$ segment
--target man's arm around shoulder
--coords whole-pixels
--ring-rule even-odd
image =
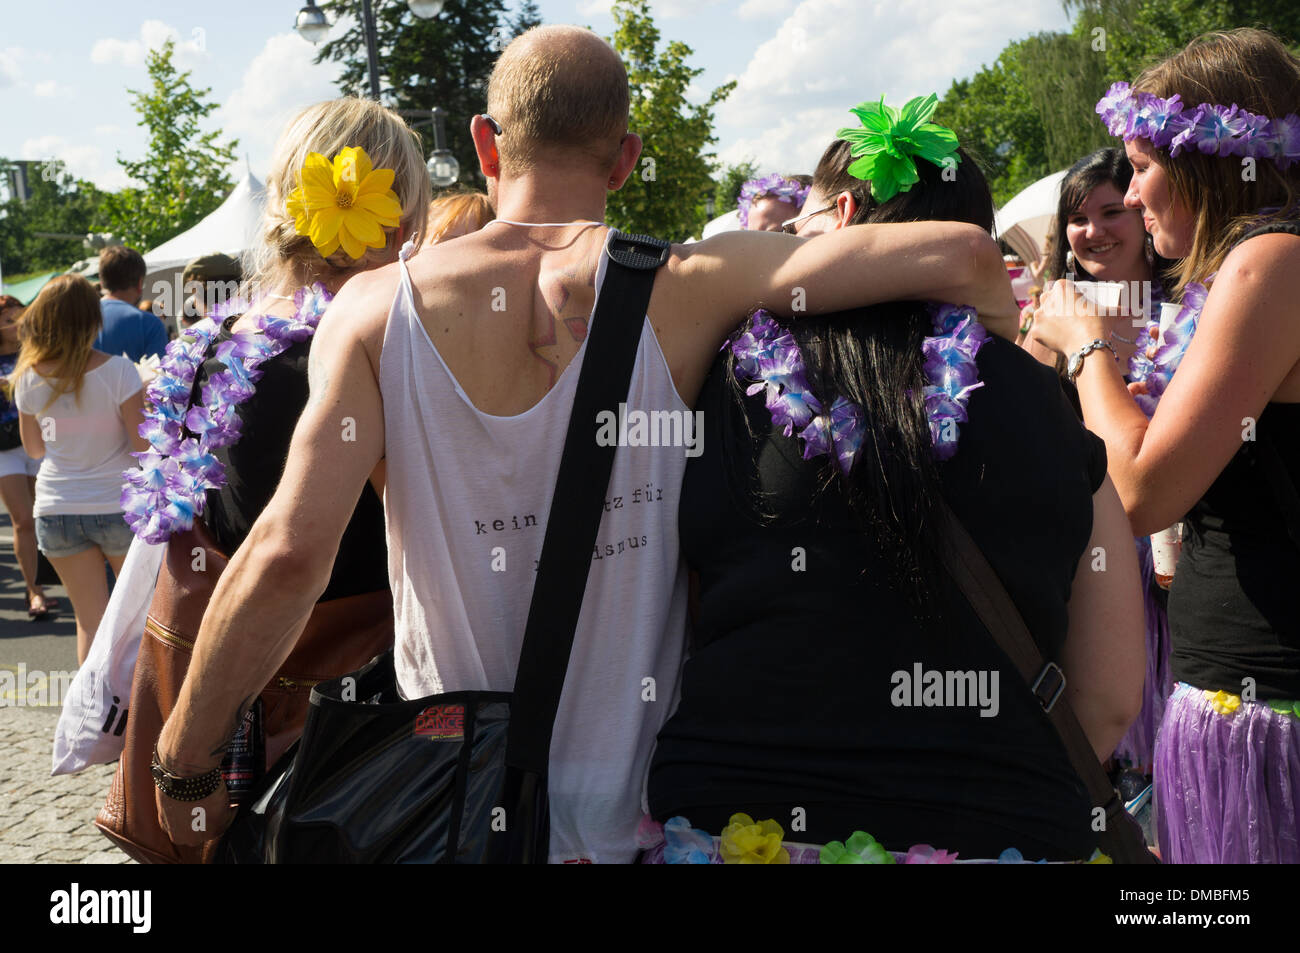
[[[320,322],[309,359],[310,399],[296,428],[281,483],[221,577],[203,621],[185,681],[158,743],[159,760],[167,770],[186,776],[203,773],[219,764],[238,720],[289,654],[329,580],[339,544],[366,481],[384,453],[383,403],[376,376],[377,356],[369,354],[363,338],[375,325],[363,296],[341,292]],[[223,788],[197,806],[159,796],[160,816],[176,843],[200,843],[221,833],[230,818]],[[193,832],[189,820],[195,806],[207,810],[206,830]]]

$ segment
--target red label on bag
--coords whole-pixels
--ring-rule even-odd
[[[464,736],[464,705],[446,705],[444,706],[431,706],[418,715],[415,722],[414,734],[436,740],[461,740]]]

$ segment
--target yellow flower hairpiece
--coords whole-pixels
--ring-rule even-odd
[[[374,169],[364,149],[360,147],[345,147],[330,161],[317,152],[309,153],[299,176],[299,184],[287,198],[287,210],[294,216],[296,233],[307,236],[323,257],[328,257],[341,247],[352,259],[360,259],[368,248],[384,248],[387,240],[382,228],[398,226],[402,212],[401,205],[391,187],[394,177],[393,169]]]

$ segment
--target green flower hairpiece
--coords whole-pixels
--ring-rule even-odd
[[[854,177],[870,181],[872,198],[882,203],[919,182],[914,155],[941,166],[961,161],[956,153],[958,141],[954,131],[929,121],[938,103],[936,94],[911,99],[900,111],[885,105],[883,95],[878,103],[862,102],[850,110],[861,120],[861,128],[841,128],[835,135],[851,144],[851,156],[857,158],[846,171]]]

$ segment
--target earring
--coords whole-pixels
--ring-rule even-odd
[[[1152,237],[1148,235],[1144,244],[1145,246],[1145,259],[1148,266],[1154,266],[1154,254],[1153,241]]]
[[[1068,274],[1074,274],[1074,256],[1072,250],[1068,250],[1065,257],[1065,269]]]

